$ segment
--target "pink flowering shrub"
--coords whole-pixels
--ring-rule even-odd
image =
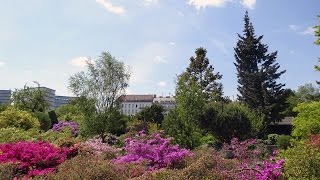
[[[140,131],[138,137],[134,138],[127,138],[125,141],[125,147],[126,155],[119,157],[114,161],[117,163],[138,163],[145,162],[149,166],[149,170],[164,168],[170,166],[168,165],[173,165],[182,161],[186,156],[190,156],[191,154],[189,150],[180,148],[178,145],[170,145],[170,138],[162,138],[160,133],[157,133],[150,136],[147,136],[144,131]]]
[[[12,143],[0,144],[0,164],[11,163],[17,163],[20,171],[24,174],[26,174],[29,176],[41,175],[49,173],[54,171],[57,166],[63,162],[70,156],[76,154],[76,150],[71,148],[60,148],[53,145],[49,143],[40,141],[38,142],[22,142]]]
[[[270,156],[267,161],[262,159],[263,155],[262,151],[256,148],[256,139],[249,139],[240,143],[235,137],[231,141],[230,145],[225,144],[223,148],[225,150],[230,150],[233,155],[240,163],[240,168],[239,179],[246,179],[269,180],[274,180],[281,179],[283,170],[284,160],[282,159],[276,160],[275,156],[279,153],[276,151]]]
[[[115,158],[121,151],[121,149],[120,148],[116,148],[106,143],[102,143],[102,142],[101,138],[95,137],[97,138],[88,139],[87,141],[77,144],[78,147],[81,154],[92,155],[98,155],[109,156],[106,158]]]

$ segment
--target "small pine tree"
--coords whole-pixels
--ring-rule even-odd
[[[284,84],[275,82],[285,71],[278,72],[280,65],[276,62],[277,52],[268,53],[268,46],[261,42],[263,36],[255,36],[254,28],[249,17],[248,12],[246,12],[244,19],[245,24],[243,36],[238,34],[239,39],[235,48],[235,64],[237,71],[238,82],[239,84],[237,88],[239,92],[238,99],[253,109],[264,114],[266,118],[266,124],[271,123],[269,122],[280,120],[280,115],[282,100],[285,98],[282,98],[284,90],[283,91]]]
[[[219,72],[215,73],[214,72],[214,68],[209,64],[209,60],[206,56],[207,52],[207,50],[201,47],[197,48],[195,52],[196,56],[190,58],[190,62],[189,66],[186,70],[186,75],[191,79],[195,80],[195,81],[199,86],[202,90],[204,94],[207,101],[213,100],[214,101],[220,101],[224,98],[222,98],[223,93],[222,91],[223,87],[221,83],[217,82],[217,81],[221,79],[222,77]]]

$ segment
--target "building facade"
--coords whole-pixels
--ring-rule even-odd
[[[0,90],[0,104],[9,104],[10,102],[11,94],[11,90]]]
[[[160,96],[161,97],[156,97],[156,95],[124,95],[120,97],[121,101],[120,106],[122,114],[130,116],[134,116],[135,115],[144,108],[152,106],[152,104],[158,104],[162,105],[165,111],[164,112],[166,115],[169,111],[169,110],[175,107],[175,98],[173,97],[168,96],[164,97]]]
[[[137,114],[142,109],[146,107],[150,107],[153,103],[153,99],[155,98],[155,95],[124,95],[120,97],[121,101],[120,105],[122,113],[129,116],[133,116]]]
[[[161,96],[157,97],[153,99],[153,103],[157,104],[162,105],[164,109],[164,113],[167,114],[168,114],[169,111],[174,108],[176,104],[175,99],[175,98],[170,96],[166,96],[164,97]]]
[[[56,109],[61,106],[64,105],[68,104],[70,101],[74,99],[74,97],[66,96],[55,96],[55,102],[53,106],[53,109]]]

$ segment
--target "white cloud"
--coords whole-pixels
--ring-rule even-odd
[[[309,27],[302,32],[301,33],[301,34],[306,35],[314,35],[315,34],[315,30],[314,27]]]
[[[1,61],[0,62],[0,68],[5,66],[5,62]]]
[[[200,10],[201,8],[205,8],[210,6],[213,7],[223,7],[229,2],[231,2],[231,0],[188,0],[187,3],[188,4],[193,6],[197,9]]]
[[[108,11],[112,13],[120,15],[124,15],[126,11],[123,7],[119,6],[116,6],[112,4],[109,0],[96,0],[97,3],[101,5]]]
[[[250,9],[254,9],[256,2],[256,0],[241,0],[241,2],[240,3],[246,8]]]
[[[71,64],[74,66],[83,68],[88,64],[86,63],[89,59],[86,57],[78,57],[73,59],[70,61],[70,65]]]
[[[150,6],[158,3],[158,0],[143,0],[144,7],[145,6]]]
[[[296,31],[300,28],[296,25],[290,25],[288,26],[290,30],[295,31]]]
[[[167,60],[160,56],[156,56],[153,60],[155,63],[160,64],[166,64],[169,62]]]
[[[174,46],[175,44],[175,42],[169,42],[169,45]]]
[[[167,83],[165,81],[161,81],[156,84],[160,87],[166,87],[167,85]]]

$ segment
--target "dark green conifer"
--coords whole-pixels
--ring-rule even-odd
[[[238,100],[246,104],[251,108],[265,115],[267,123],[274,121],[280,120],[280,114],[284,91],[283,88],[286,84],[278,83],[276,82],[285,71],[278,72],[280,65],[276,62],[277,52],[268,53],[268,45],[261,43],[263,36],[255,36],[254,28],[249,17],[248,12],[246,12],[244,19],[245,24],[244,28],[243,35],[238,35],[239,39],[235,48],[235,64],[237,71],[238,82],[239,84],[237,89],[239,90]]]

